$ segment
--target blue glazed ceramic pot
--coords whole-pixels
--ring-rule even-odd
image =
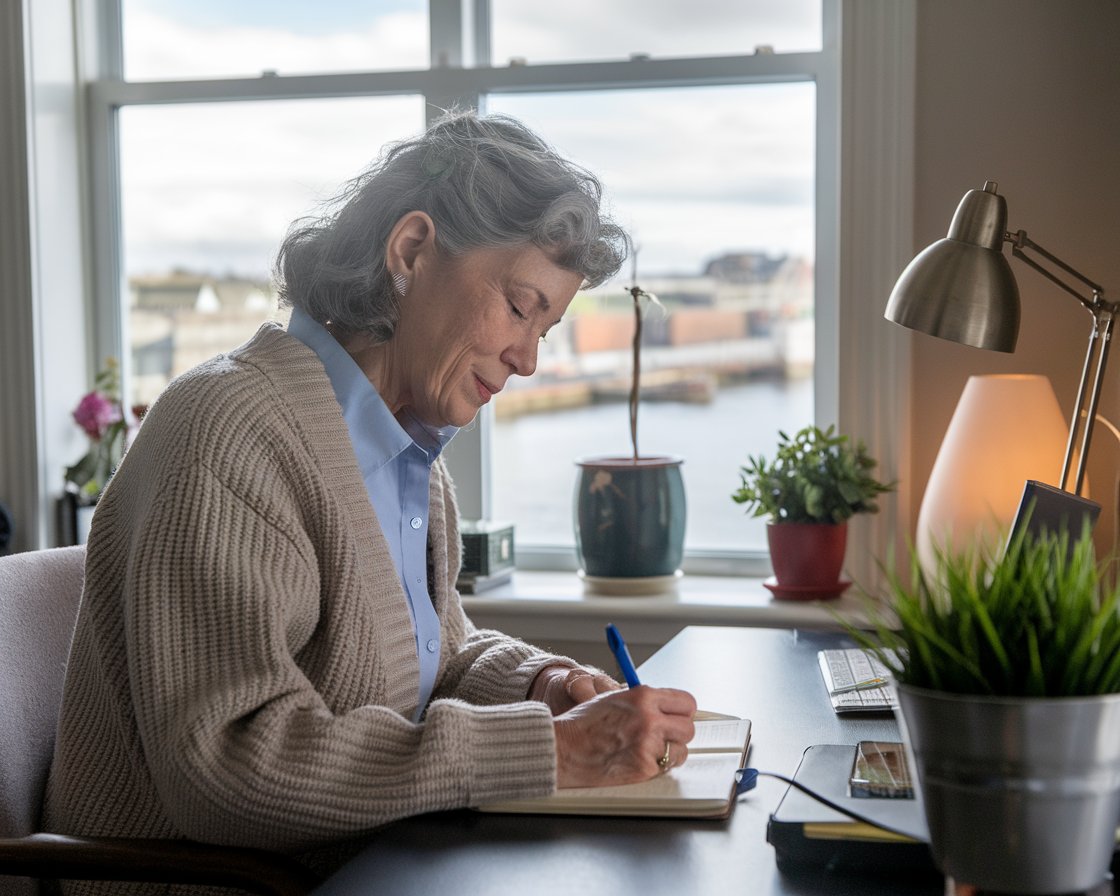
[[[581,459],[577,463],[579,469],[574,498],[575,535],[578,555],[584,574],[592,577],[615,578],[674,576],[681,564],[685,532],[686,504],[680,457],[659,456],[655,457],[605,457]]]

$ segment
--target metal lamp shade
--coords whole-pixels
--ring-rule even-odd
[[[1020,319],[1019,292],[1009,264],[1001,249],[1006,227],[1006,201],[995,192],[995,183],[987,182],[983,190],[970,190],[958,206],[947,237],[929,246],[913,259],[900,276],[888,301],[885,317],[900,325],[955,342],[989,350],[1012,352],[1016,344]]]

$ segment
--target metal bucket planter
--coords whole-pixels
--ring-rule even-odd
[[[628,457],[599,457],[580,460],[574,499],[575,536],[579,560],[585,576],[604,579],[656,579],[676,575],[683,557],[686,505],[680,458],[660,456],[635,459]]]
[[[1120,694],[1092,697],[1040,698],[1004,698],[949,694],[900,684],[901,723],[924,803],[934,857],[941,870],[956,881],[996,892],[1030,894],[1084,892],[1102,883],[1108,873],[1120,811]]]

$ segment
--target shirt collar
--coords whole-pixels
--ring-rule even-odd
[[[434,428],[426,425],[411,415],[406,416],[403,427],[390,411],[380,395],[354,360],[329,331],[299,308],[293,308],[287,332],[315,352],[323,364],[354,444],[363,476],[375,471],[414,443],[433,461],[456,433],[457,427]]]

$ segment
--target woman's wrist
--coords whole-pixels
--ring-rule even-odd
[[[534,677],[529,688],[527,699],[543,702],[548,702],[547,697],[551,686],[561,685],[561,680],[569,674],[579,668],[570,665],[550,664],[541,668]]]

